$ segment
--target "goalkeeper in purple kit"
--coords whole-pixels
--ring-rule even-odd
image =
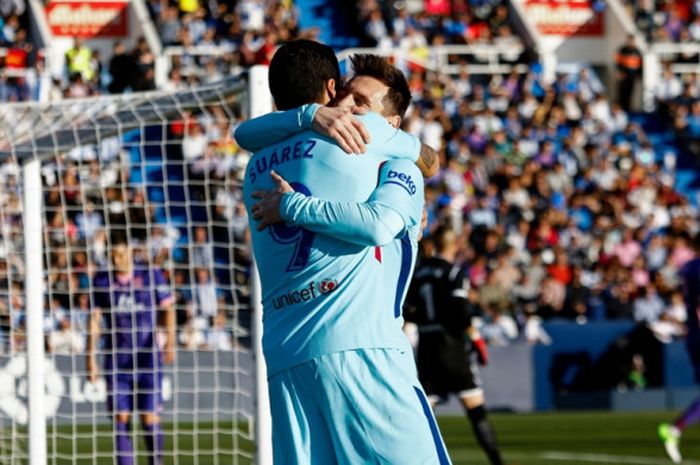
[[[155,269],[134,261],[131,249],[124,234],[112,234],[112,267],[109,272],[97,273],[93,281],[93,307],[91,312],[87,354],[87,369],[90,380],[95,383],[99,374],[96,356],[98,340],[102,338],[103,366],[108,392],[107,407],[113,418],[115,434],[116,464],[121,465],[132,465],[136,463],[130,432],[132,411],[136,408],[140,414],[145,443],[150,454],[149,461],[151,465],[161,465],[163,438],[159,413],[162,407],[161,388],[161,363],[173,363],[175,356],[175,328],[174,301],[165,277],[160,269]],[[164,312],[166,331],[166,342],[163,352],[159,349],[157,341],[158,309]]]

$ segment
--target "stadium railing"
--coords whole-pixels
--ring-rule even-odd
[[[654,93],[661,80],[664,62],[671,61],[670,68],[674,74],[685,75],[700,75],[700,43],[668,43],[654,43],[650,45],[649,49],[644,55],[644,63],[643,67],[644,79],[644,106],[647,111],[653,110],[655,106],[655,98]],[[674,62],[675,57],[681,54],[696,55],[698,62],[688,63]]]
[[[506,46],[495,44],[478,44],[476,45],[450,45],[423,47],[410,50],[373,48],[354,48],[344,50],[337,55],[340,62],[345,61],[352,55],[356,54],[369,53],[389,57],[395,60],[402,60],[436,71],[450,75],[458,75],[465,66],[461,63],[450,63],[451,57],[458,61],[477,59],[477,63],[469,62],[467,66],[470,74],[503,74],[513,72],[524,73],[528,71],[528,66],[524,64],[516,64],[517,59],[504,60],[504,57],[520,57],[525,51],[525,47],[519,43]]]

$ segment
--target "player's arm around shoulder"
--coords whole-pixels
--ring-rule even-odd
[[[437,174],[439,170],[439,155],[436,150],[421,142],[419,138],[399,128],[392,126],[384,117],[377,113],[371,112],[357,118],[368,128],[370,138],[372,142],[367,149],[378,151],[390,159],[408,159],[415,163],[424,177],[428,178]]]
[[[364,108],[355,106],[351,107],[330,107],[312,103],[291,110],[270,113],[241,123],[236,130],[234,136],[241,147],[252,152],[256,152],[271,144],[277,143],[306,130],[312,130],[333,140],[346,152],[358,154],[365,152],[365,145],[370,142],[369,135],[365,127],[355,116],[367,113]]]
[[[260,150],[271,144],[277,143],[306,130],[311,129],[315,114],[321,106],[317,104],[308,104],[286,111],[272,112],[243,122],[235,130],[234,137],[239,145],[244,149],[253,152]]]

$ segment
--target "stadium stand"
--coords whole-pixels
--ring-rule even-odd
[[[26,0],[12,0],[0,2],[0,102],[8,102],[28,100],[37,100],[39,91],[39,79],[44,67],[43,58],[43,51],[35,48],[32,39],[29,35],[28,6]]]
[[[575,72],[559,74],[551,85],[544,79],[541,66],[518,53],[511,63],[530,63],[526,73],[470,74],[469,65],[480,62],[478,56],[450,60],[462,66],[458,76],[444,75],[410,61],[405,66],[415,101],[403,127],[442,152],[443,170],[427,184],[429,230],[449,222],[463,238],[462,258],[471,280],[470,298],[492,342],[505,344],[517,338],[540,341],[539,323],[557,317],[579,322],[619,319],[649,322],[664,337],[680,336],[683,313],[677,304],[678,270],[690,255],[687,239],[698,230],[697,211],[687,197],[694,192],[688,182],[677,191],[679,167],[687,163],[674,145],[688,146],[696,160],[700,155],[700,106],[696,101],[697,87],[693,80],[676,78],[667,67],[663,86],[657,89],[658,113],[647,115],[629,113],[608,97],[604,86],[590,67],[580,66]],[[235,8],[226,2],[201,4],[148,2],[163,44],[171,47],[172,66],[167,86],[174,90],[268,61],[277,42],[298,37],[314,37],[320,31],[301,27],[299,3],[250,0],[237,3]],[[187,170],[175,174],[177,181],[189,186],[186,194],[165,186],[159,172],[117,170],[118,160],[151,155],[112,150],[110,187],[130,180],[148,185],[147,190],[115,189],[115,198],[142,198],[145,203],[171,199],[204,196],[217,199],[216,218],[234,228],[238,240],[246,239],[244,212],[240,209],[240,194],[222,180],[240,173],[248,159],[231,138],[232,127],[218,128],[206,121],[186,121],[170,130],[183,142],[172,150],[187,161]],[[392,9],[382,2],[358,1],[358,24],[342,27],[362,30],[355,43],[376,45],[381,49],[401,47],[418,54],[428,54],[429,44],[524,43],[513,31],[504,2],[459,3],[464,7],[453,15]],[[143,39],[129,52],[118,42],[109,61],[90,53],[89,67],[71,74],[71,84],[59,93],[66,97],[153,88],[153,57]],[[151,216],[156,225],[151,253],[160,260],[213,260],[225,267],[225,252],[207,248],[213,239],[203,232],[172,229],[162,208],[132,213]],[[184,328],[191,324],[193,301],[221,295],[229,279],[246,280],[247,276],[191,276],[183,272],[171,277],[186,289],[178,297],[182,345],[192,347]],[[104,220],[105,205],[95,205],[93,217],[61,216],[47,208],[47,222],[68,235],[48,233],[51,240],[70,241],[75,246],[105,241],[98,227]],[[54,276],[52,286],[63,288],[86,279],[83,252],[55,257],[51,260],[73,263],[74,276]],[[69,161],[51,173],[56,194],[68,195],[78,173]],[[17,176],[7,164],[2,171],[5,208],[18,200],[11,190]],[[12,314],[12,285],[2,298],[2,322],[22,320]],[[56,316],[84,303],[80,293],[74,303],[63,297],[52,303]],[[173,206],[169,214],[206,218],[207,212]],[[679,15],[668,11],[668,22],[656,24],[654,31],[676,21]],[[15,267],[9,252],[0,266]],[[138,69],[136,83],[124,69]],[[671,115],[672,127],[663,126],[664,115]],[[62,331],[62,317],[50,325]]]
[[[665,310],[678,287],[677,272],[689,256],[688,237],[698,227],[694,208],[674,190],[675,157],[658,158],[644,130],[619,107],[604,96],[600,86],[585,69],[577,74],[560,76],[550,88],[532,71],[525,78],[493,76],[486,81],[469,80],[468,85],[448,86],[432,73],[410,79],[421,84],[405,128],[428,142],[444,146],[444,169],[428,186],[430,228],[448,221],[463,235],[463,256],[474,291],[471,295],[478,311],[484,316],[485,332],[501,343],[517,335],[504,321],[515,320],[523,329],[533,316],[543,319],[558,317],[579,321],[621,318],[650,321],[678,334],[680,319]]]
[[[639,29],[645,36],[647,40],[659,42],[677,42],[700,41],[700,18],[697,4],[693,2],[680,1],[674,2],[649,0],[643,1],[628,0],[625,5],[630,15]]]
[[[196,349],[223,345],[231,349],[231,331],[235,331],[237,340],[246,338],[250,323],[248,314],[236,319],[232,330],[230,326],[232,315],[227,315],[230,328],[212,339],[223,323],[221,311],[248,297],[247,292],[232,291],[232,280],[245,287],[249,257],[245,254],[227,249],[230,230],[236,243],[246,243],[247,223],[241,201],[240,185],[232,181],[240,178],[248,157],[238,150],[232,138],[234,120],[228,123],[222,109],[214,107],[210,115],[176,121],[165,136],[158,128],[147,136],[152,143],[145,151],[137,144],[130,144],[130,136],[107,138],[99,146],[76,149],[44,167],[46,240],[50,249],[47,259],[49,289],[45,325],[49,350],[72,353],[83,351],[90,305],[89,289],[94,270],[88,263],[107,267],[107,229],[129,224],[141,254],[149,254],[153,264],[164,265],[167,260],[173,262],[178,334],[178,340],[183,348]],[[25,350],[23,284],[25,274],[22,259],[21,208],[17,181],[20,168],[7,161],[0,170],[0,184],[3,188],[2,210],[5,214],[0,263],[0,278],[5,284],[0,292],[0,352]],[[168,156],[173,162],[167,167],[167,180],[161,163],[163,146],[157,142],[164,137],[169,141]],[[195,224],[192,231],[172,224]],[[232,261],[241,266],[232,267]]]
[[[247,0],[236,3],[235,8],[231,2],[209,2],[190,6],[188,2],[180,2],[178,6],[170,5],[161,6],[161,2],[150,2],[149,6],[164,46],[171,59],[171,78],[177,82],[183,81],[189,84],[215,81],[223,76],[253,65],[269,63],[277,42],[291,40],[302,37],[315,38],[315,30],[301,31],[299,24],[298,11],[291,2]]]
[[[502,1],[480,2],[455,2],[455,6],[449,11],[442,10],[446,2],[442,2],[442,7],[428,8],[411,15],[403,2],[394,8],[389,8],[389,2],[368,1],[360,2],[359,10],[360,28],[363,33],[362,44],[369,46],[387,47],[391,44],[396,45],[408,37],[431,45],[446,44],[463,44],[486,43],[512,37],[509,14],[506,3]],[[418,38],[410,37],[417,34]]]

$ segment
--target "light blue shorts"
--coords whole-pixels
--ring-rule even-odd
[[[340,352],[322,356],[275,374],[269,378],[274,465],[354,465],[377,464],[404,465],[447,465],[451,463],[430,406],[418,381],[413,355],[405,351],[390,349],[365,349]]]

